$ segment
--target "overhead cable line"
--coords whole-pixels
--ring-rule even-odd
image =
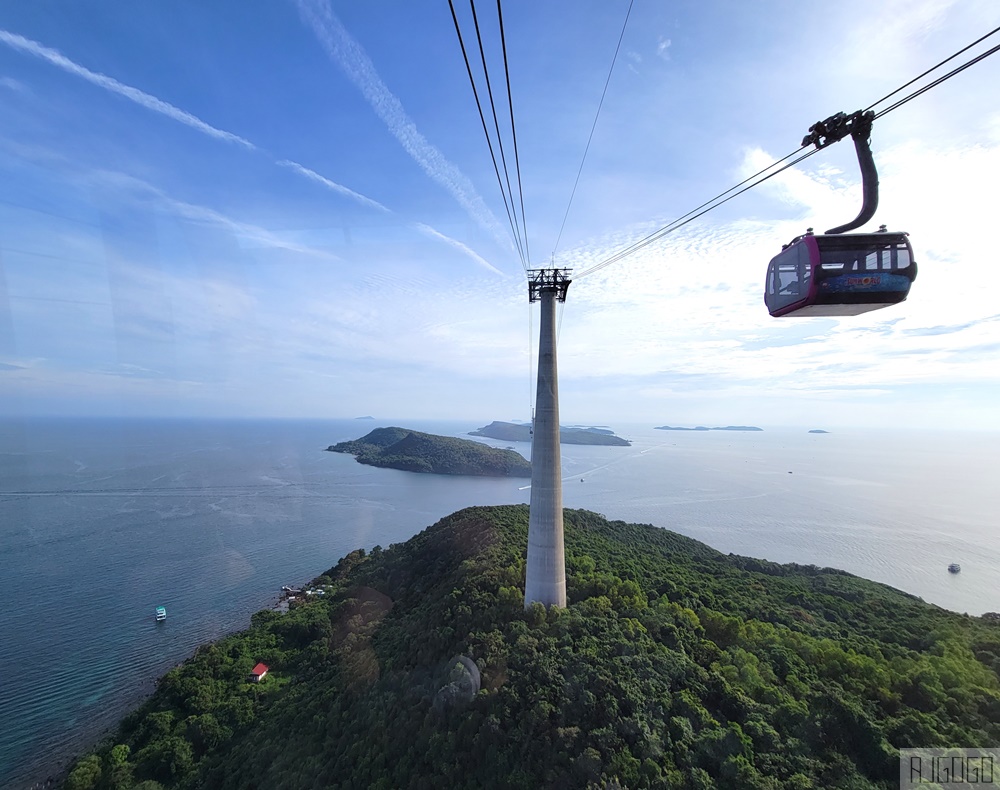
[[[942,83],[980,61],[1000,50],[1000,45],[997,45],[934,81],[910,94],[887,108],[876,113],[875,117],[876,119],[901,106],[920,95]]]
[[[512,215],[510,206],[500,173],[493,147],[486,123],[481,103],[457,17],[453,0],[449,0],[449,5],[472,89],[481,121],[482,127],[487,141],[498,182],[504,202],[515,243],[522,266],[526,275],[528,267],[520,241],[520,237]]]
[[[821,148],[814,148],[780,168],[763,176],[768,171],[799,153],[805,148],[805,144],[797,149],[691,211],[607,258],[577,274],[574,279],[578,280],[634,253],[678,229],[809,157],[818,152]],[[874,117],[880,118],[980,61],[1000,50],[998,45],[968,61],[939,78],[916,90],[884,109],[877,112]],[[884,97],[868,107],[866,111],[871,109],[972,47],[1000,30],[997,28]]]
[[[809,151],[780,168],[735,192],[739,185],[733,187],[699,207],[704,210],[695,209],[610,257],[576,275],[575,280],[608,266],[634,253],[665,236],[677,230],[714,209],[799,163],[822,150],[817,148]],[[743,184],[800,152],[801,148],[778,160],[741,183]],[[732,191],[725,199],[718,199]]]
[[[516,129],[514,118],[506,44],[501,5],[501,0],[497,0],[497,10],[506,81],[506,85],[514,152],[521,213],[521,225],[524,235],[524,242],[525,256],[530,263],[530,252],[528,244],[528,238],[524,208],[523,192],[519,162]]]
[[[641,239],[612,256],[614,260],[609,259],[594,266],[577,275],[576,279],[582,276],[605,266],[631,254],[647,244],[652,242],[675,229],[674,226],[689,218],[692,220],[696,218],[694,214],[700,210],[710,206],[714,209],[714,204],[722,198],[761,175],[790,158],[801,151],[806,147],[802,146],[784,157],[771,163],[761,170],[745,179],[737,184],[672,221],[671,223]],[[741,190],[740,194],[746,190]]]
[[[942,66],[964,52],[1000,31],[1000,27],[997,27],[970,44],[925,71],[864,109],[865,113],[894,95],[898,93]]]
[[[514,198],[497,116],[495,103],[484,50],[478,18],[475,7],[475,0],[470,0],[470,4],[487,90],[491,110],[505,179],[513,216],[513,220],[516,230],[516,238],[522,260],[526,260],[523,247],[523,239],[518,220],[517,209]]]
[[[578,169],[567,207],[553,249],[553,256],[558,248],[570,211],[572,204],[595,131],[596,127],[607,92],[623,39],[634,1],[630,0],[621,31],[607,76],[602,94],[588,138],[580,165]]]

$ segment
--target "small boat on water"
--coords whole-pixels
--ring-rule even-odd
[[[160,606],[155,609],[155,618],[157,622],[162,622],[166,620],[167,615],[165,607]]]
[[[948,572],[955,574],[959,573],[961,570],[961,566],[957,563],[953,563],[948,566]]]

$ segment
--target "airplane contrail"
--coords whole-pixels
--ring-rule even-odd
[[[471,258],[481,266],[500,276],[505,276],[503,272],[491,264],[462,242],[443,234],[431,227],[422,223],[413,223],[412,226],[419,231],[433,238],[441,240],[462,252]]]
[[[107,75],[92,71],[68,58],[58,51],[15,33],[0,29],[0,41],[17,50],[42,59],[69,73],[82,78],[110,92],[118,94],[143,107],[179,122],[215,139],[235,143],[249,150],[260,151],[259,147],[245,138],[213,126],[194,115],[137,88],[125,84]],[[393,213],[385,205],[334,181],[292,160],[282,159],[274,163],[294,172],[360,204],[385,213]],[[504,274],[466,245],[422,223],[410,223],[411,227],[426,235],[444,242],[464,253],[478,264],[501,276]],[[225,219],[233,229],[261,240],[271,246],[284,246],[290,249],[297,249],[296,245],[286,242],[276,243],[276,239],[262,229]],[[418,138],[465,182],[472,196],[470,205],[478,201],[488,220],[493,217],[465,178],[414,130]],[[174,200],[174,207],[190,218],[209,218],[205,212],[210,210],[202,208],[197,213],[192,205]],[[217,214],[209,219],[220,223],[222,216]],[[412,125],[399,105],[399,113]],[[372,74],[374,68],[364,55]],[[356,43],[343,31],[350,42],[357,47]],[[387,91],[375,74],[374,79]]]
[[[171,118],[214,138],[240,145],[251,150],[257,149],[254,144],[240,136],[217,128],[189,113],[134,87],[124,84],[109,76],[90,70],[66,57],[56,50],[14,33],[0,29],[0,41],[15,49],[45,60],[61,69],[84,79],[111,92],[116,93],[143,107]]]
[[[364,49],[350,34],[333,12],[328,0],[297,0],[300,14],[313,30],[330,57],[337,63],[360,91],[374,111],[405,150],[427,175],[447,190],[475,221],[504,247],[513,250],[512,242],[468,178],[422,135],[397,98],[384,83]]]
[[[275,162],[280,166],[285,167],[332,190],[350,198],[362,204],[382,212],[391,213],[391,210],[379,202],[367,197],[329,179],[310,169],[290,160],[282,160]]]

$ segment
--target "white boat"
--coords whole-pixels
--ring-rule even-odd
[[[166,620],[167,615],[165,607],[160,606],[155,609],[155,618],[157,622],[161,622]]]

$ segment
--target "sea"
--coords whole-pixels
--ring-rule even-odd
[[[398,544],[463,506],[528,502],[528,480],[435,476],[362,466],[348,455],[325,452],[327,446],[390,424],[457,437],[486,423],[364,420],[173,420],[40,418],[0,421],[0,757],[0,787],[23,788],[42,785],[114,727],[123,715],[153,692],[156,678],[188,657],[197,646],[248,626],[251,613],[275,605],[282,586],[308,582],[353,549]],[[803,428],[766,427],[762,432],[656,430],[654,425],[609,424],[632,443],[631,447],[562,446],[565,507],[590,509],[613,519],[652,524],[701,540],[719,550],[773,560],[839,568],[899,588],[941,607],[976,615],[1000,609],[999,485],[1000,434],[971,432],[837,430],[818,435]],[[497,447],[512,446],[529,457],[529,444],[482,440]],[[167,608],[167,622],[154,622],[155,607]],[[953,561],[961,564],[961,574],[946,571]]]

